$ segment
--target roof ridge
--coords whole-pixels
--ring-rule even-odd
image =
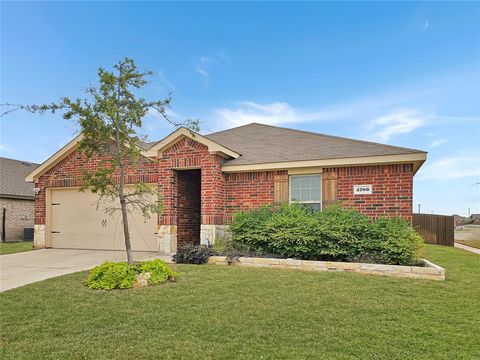
[[[39,163],[31,162],[33,161],[24,160],[9,158],[1,156],[0,155],[0,159],[12,161],[14,161],[30,165],[40,165]]]
[[[202,136],[208,136],[221,133],[227,132],[231,130],[238,129],[240,128],[249,126],[254,124],[261,125],[265,125],[260,123],[252,122],[254,123],[250,123],[242,125],[241,125],[234,127],[223,130],[212,132],[208,134]]]
[[[413,152],[417,152],[428,153],[422,150],[411,148],[402,147],[398,146],[369,141],[363,140],[354,139],[340,136],[332,135],[310,131],[289,128],[280,126],[276,126],[272,125],[254,122],[252,123],[246,124],[235,128],[227,129],[220,132],[224,132],[234,129],[247,126],[254,125],[258,125],[273,128],[286,130],[290,131],[322,136],[338,139],[346,140],[355,143],[362,143],[367,144],[378,145],[401,150]],[[211,134],[221,133],[219,132]]]

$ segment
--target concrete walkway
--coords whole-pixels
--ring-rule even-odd
[[[119,261],[126,260],[126,256],[125,251],[91,250],[51,249],[45,249],[20,253],[10,254],[0,256],[0,292],[50,278],[59,276],[75,272],[87,270],[106,261]],[[153,252],[135,252],[134,255],[135,260],[141,260],[158,257],[158,254]]]
[[[480,249],[479,249],[465,245],[458,243],[455,242],[454,245],[454,247],[462,249],[468,251],[478,254],[480,254]]]

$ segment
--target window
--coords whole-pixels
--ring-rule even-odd
[[[301,175],[299,176],[290,176],[290,202],[302,203],[310,207],[313,211],[317,211],[321,210],[321,175]]]

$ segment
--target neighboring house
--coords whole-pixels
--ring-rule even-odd
[[[0,228],[2,239],[7,241],[16,240],[23,240],[24,228],[33,228],[34,224],[34,204],[35,200],[33,183],[25,183],[25,177],[39,166],[38,164],[0,157]]]
[[[411,221],[412,212],[413,176],[426,159],[426,152],[416,150],[259,124],[255,123],[206,135],[194,134],[181,127],[159,142],[143,144],[143,162],[127,176],[127,183],[142,181],[158,187],[165,207],[158,219],[153,218],[144,223],[138,213],[131,216],[133,250],[156,250],[166,253],[174,252],[178,246],[187,243],[214,243],[216,239],[226,236],[226,224],[235,212],[275,203],[300,202],[318,210],[327,205],[338,202],[343,206],[352,207],[371,217],[388,216],[399,216]],[[124,248],[119,217],[110,218],[101,211],[95,211],[95,194],[78,192],[82,168],[95,169],[99,159],[93,158],[87,162],[84,156],[76,150],[80,135],[56,153],[27,177],[40,191],[36,197],[35,242],[36,247],[92,248],[103,249]]]
[[[471,216],[467,218],[464,218],[457,222],[456,221],[456,226],[473,225],[480,225],[480,214],[471,214]]]
[[[461,223],[467,219],[466,217],[456,214],[453,215],[454,219],[454,225],[457,226],[461,224],[459,223]]]

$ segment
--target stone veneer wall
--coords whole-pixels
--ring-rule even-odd
[[[0,227],[3,227],[2,220],[3,208],[6,208],[6,218],[5,225],[6,241],[17,241],[23,239],[24,228],[34,228],[34,210],[35,204],[33,200],[22,199],[0,198]]]
[[[426,260],[422,259],[425,267],[375,264],[338,262],[316,261],[288,259],[263,258],[241,257],[230,264],[226,256],[211,256],[208,261],[209,264],[222,265],[230,265],[252,267],[266,267],[282,269],[313,271],[323,271],[352,272],[371,275],[375,275],[419,279],[424,279],[441,281],[445,280],[445,269]]]

